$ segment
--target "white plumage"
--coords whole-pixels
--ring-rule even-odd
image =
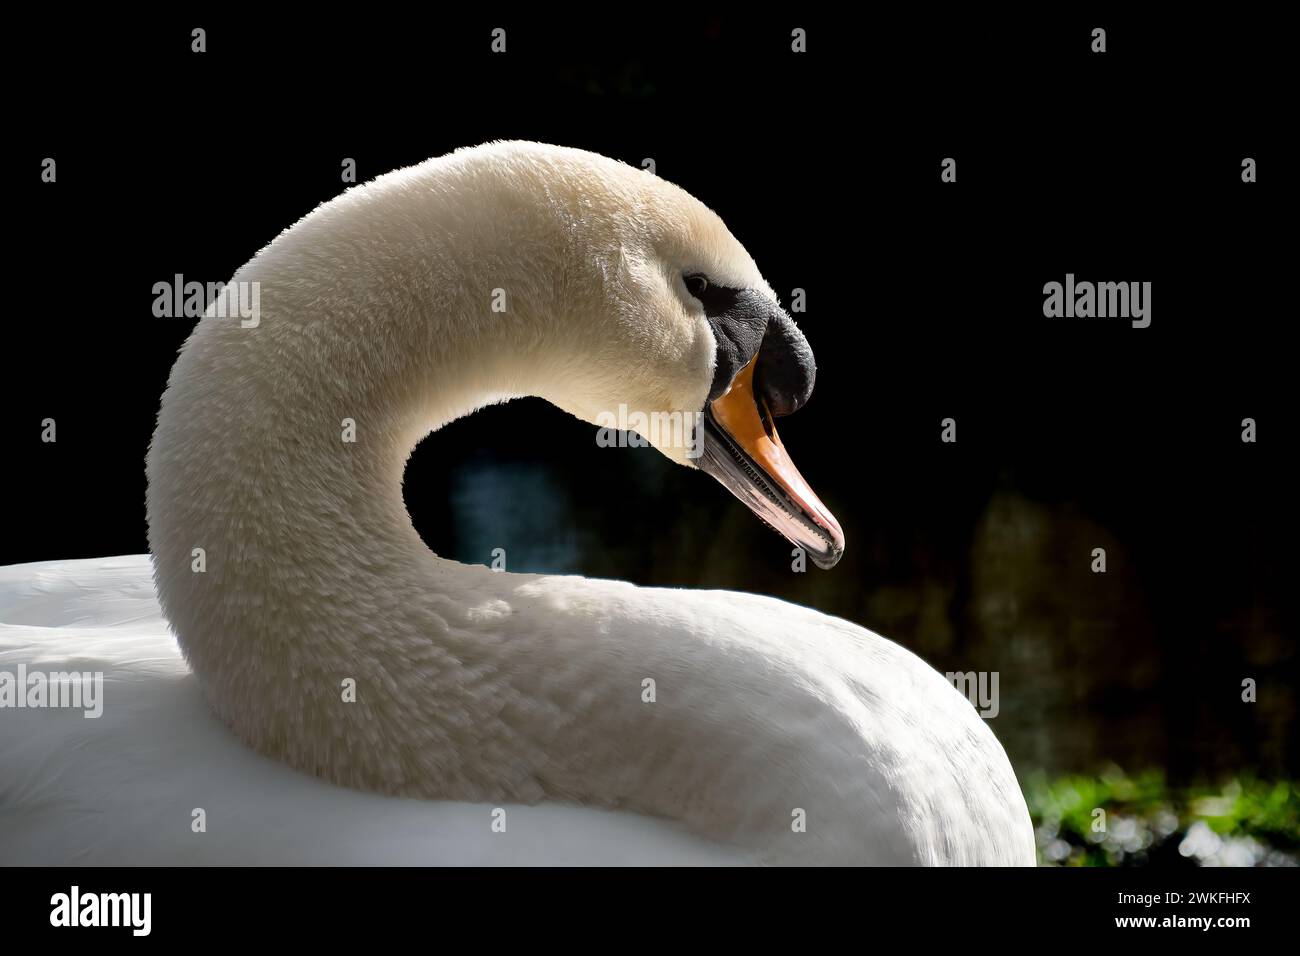
[[[150,544],[161,605],[197,678],[189,675],[168,640],[139,557],[4,570],[1,661],[87,659],[109,673],[103,719],[36,711],[0,714],[4,751],[19,770],[1,792],[0,861],[57,846],[57,861],[676,862],[1033,864],[1033,833],[1014,774],[994,736],[955,688],[908,651],[852,624],[772,599],[736,593],[650,589],[575,577],[499,574],[432,556],[408,522],[399,486],[406,455],[423,434],[492,400],[536,394],[589,421],[620,405],[694,414],[708,398],[716,339],[679,277],[693,268],[775,298],[748,256],[713,213],[682,191],[647,173],[581,151],[510,142],[464,151],[386,176],[320,207],[257,255],[234,280],[260,283],[261,318],[255,329],[211,315],[200,321],[173,370],[148,459]],[[216,714],[269,761],[244,748],[201,707],[199,688]],[[190,833],[191,807],[207,810],[209,835]],[[506,833],[491,830],[493,807],[506,808]],[[356,442],[341,440],[346,419],[355,424]],[[284,763],[349,788],[293,773]],[[659,449],[686,465],[681,448]]]

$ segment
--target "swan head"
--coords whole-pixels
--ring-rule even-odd
[[[750,257],[716,213],[682,189],[649,172],[582,153],[577,170],[567,169],[552,178],[548,196],[566,210],[580,210],[569,223],[568,234],[575,237],[565,281],[571,301],[586,302],[590,321],[578,323],[587,337],[570,354],[582,355],[580,366],[564,369],[563,384],[546,398],[602,428],[631,430],[675,462],[709,473],[776,531],[807,553],[820,568],[831,568],[843,554],[845,541],[839,524],[798,471],[777,432],[775,420],[799,410],[812,394],[816,370],[811,348]],[[557,181],[570,187],[569,197],[554,187]]]

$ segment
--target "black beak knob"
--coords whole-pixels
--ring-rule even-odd
[[[806,339],[790,317],[782,310],[776,309],[769,318],[758,356],[754,381],[756,393],[764,398],[774,418],[792,414],[806,403],[814,388],[816,367],[812,351]]]

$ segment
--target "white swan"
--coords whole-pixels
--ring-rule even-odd
[[[1002,748],[965,698],[910,652],[852,624],[773,599],[737,593],[651,589],[577,577],[501,574],[436,558],[413,531],[400,494],[405,458],[423,435],[487,403],[534,394],[594,424],[616,408],[705,416],[702,466],[825,567],[843,550],[843,534],[780,448],[771,417],[798,409],[812,388],[811,353],[747,254],[712,211],[661,178],[590,153],[529,143],[501,143],[462,151],[384,176],[317,208],[237,272],[234,283],[260,283],[258,324],[210,315],[199,321],[172,371],[148,459],[149,540],[160,603],[212,710],[258,753],[354,790],[331,786],[251,754],[201,714],[141,581],[142,559],[59,569],[45,600],[64,606],[82,593],[113,594],[150,632],[120,649],[83,642],[80,650],[110,673],[104,715],[138,738],[102,741],[113,765],[85,751],[52,773],[30,752],[19,782],[0,790],[14,846],[39,854],[41,819],[84,861],[722,862],[926,864],[1033,864],[1034,843],[1026,805]],[[201,807],[223,825],[225,849],[191,838],[188,809],[173,837],[104,837],[90,819],[115,799],[122,814]],[[78,722],[23,711],[0,714],[7,750],[20,719],[49,746],[104,736]],[[67,634],[20,634],[0,646],[0,669],[23,659],[75,664]],[[38,567],[0,574],[0,619],[11,624],[40,590]],[[178,766],[182,792],[150,793],[147,778]],[[657,448],[690,466],[688,442],[659,439]],[[78,572],[102,578],[67,589]]]

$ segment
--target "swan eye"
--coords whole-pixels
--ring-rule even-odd
[[[698,298],[708,289],[709,284],[707,278],[701,274],[688,275],[684,277],[685,284],[689,292],[694,296]]]

